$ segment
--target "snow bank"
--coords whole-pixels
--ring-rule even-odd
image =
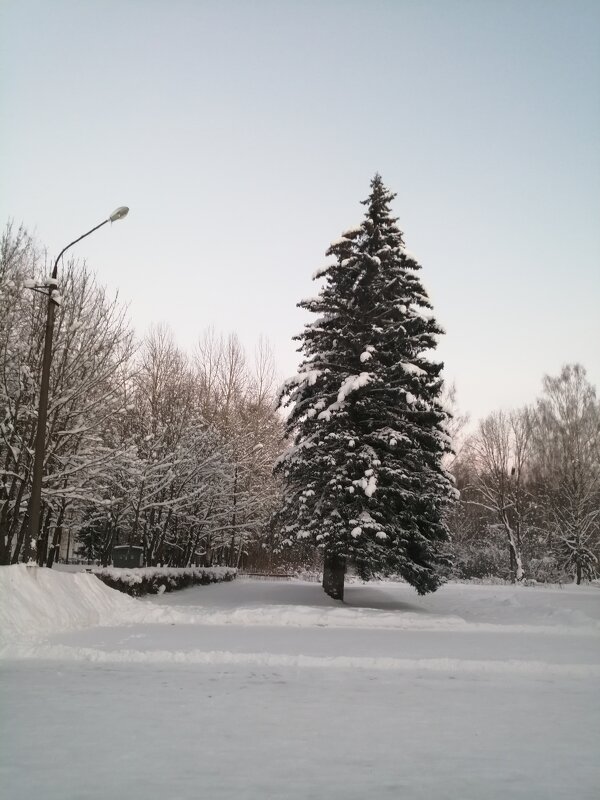
[[[54,632],[102,624],[109,624],[116,619],[124,619],[134,606],[136,602],[107,587],[91,574],[81,573],[59,573],[49,569],[23,565],[0,567],[0,641],[37,637]]]
[[[59,572],[51,569],[22,565],[0,566],[0,646],[13,642],[43,638],[55,633],[95,626],[110,626],[149,622],[161,623],[187,621],[187,616],[168,608],[160,608],[146,604],[108,587],[92,574]]]

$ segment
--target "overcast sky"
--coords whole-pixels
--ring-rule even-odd
[[[262,332],[272,343],[282,377],[295,372],[297,358],[291,338],[309,318],[294,305],[316,291],[310,275],[324,263],[327,244],[361,217],[371,178],[377,170],[397,196],[394,205],[407,245],[423,264],[422,277],[447,333],[439,347],[447,377],[457,383],[459,404],[474,417],[534,400],[544,373],[556,374],[564,362],[580,361],[597,387],[600,381],[600,2],[545,0],[339,1],[65,0],[1,0],[0,5],[0,221],[23,222],[53,254],[120,205],[130,205],[130,217],[84,241],[75,251],[128,303],[136,329],[142,334],[151,322],[168,322],[182,346],[190,348],[206,326],[238,333],[249,352]]]

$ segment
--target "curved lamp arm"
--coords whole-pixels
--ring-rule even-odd
[[[61,251],[56,259],[51,276],[52,279],[56,279],[57,275],[58,263],[65,252],[71,247],[97,230],[109,222],[114,222],[125,217],[129,211],[128,207],[123,206],[116,209],[109,217],[99,224],[70,243]]]

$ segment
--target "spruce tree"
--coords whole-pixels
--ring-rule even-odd
[[[326,279],[318,296],[297,305],[319,316],[296,337],[304,357],[298,372],[281,390],[280,405],[291,408],[286,424],[292,444],[274,467],[283,478],[284,494],[277,520],[283,546],[311,540],[324,554],[323,588],[331,597],[343,599],[345,568],[350,561],[365,580],[377,574],[398,573],[421,594],[435,590],[442,583],[443,544],[448,537],[442,514],[445,504],[457,494],[441,459],[451,449],[445,427],[447,416],[440,402],[442,365],[427,358],[442,330],[431,314],[431,304],[418,276],[419,264],[405,250],[403,237],[389,208],[395,195],[386,189],[379,174],[372,181],[363,222],[330,245],[326,255],[335,260],[313,276]]]

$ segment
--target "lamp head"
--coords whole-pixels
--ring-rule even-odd
[[[130,208],[123,206],[119,207],[110,215],[109,220],[112,222],[122,219],[128,214]]]

